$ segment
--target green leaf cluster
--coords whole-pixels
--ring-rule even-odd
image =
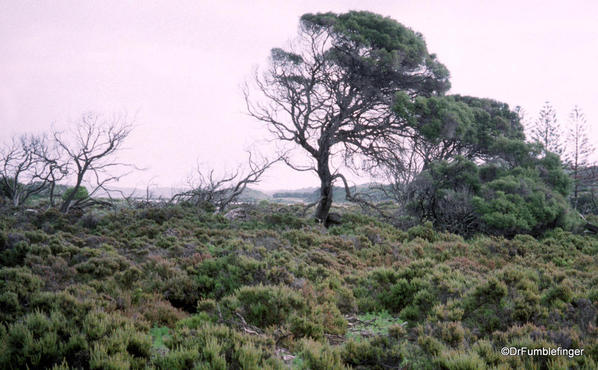
[[[89,196],[88,190],[83,186],[79,186],[76,190],[73,200],[74,201],[87,199]],[[64,200],[68,199],[73,192],[75,191],[75,187],[70,187],[72,188],[69,188],[63,193],[62,198]]]
[[[564,172],[556,155],[549,155],[542,159],[531,159],[524,165],[510,168],[503,163],[497,162],[479,165],[462,157],[458,157],[452,161],[441,161],[433,162],[414,184],[416,188],[413,201],[410,205],[411,211],[423,218],[433,221],[436,225],[454,232],[460,231],[458,227],[448,228],[449,219],[453,219],[458,209],[466,209],[471,219],[461,221],[472,223],[471,228],[466,230],[471,234],[481,232],[497,235],[513,236],[517,234],[529,234],[538,235],[552,228],[559,227],[568,228],[571,223],[571,216],[566,198],[570,185],[570,180]],[[457,198],[455,194],[464,195]]]

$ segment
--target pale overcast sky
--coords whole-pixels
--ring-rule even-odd
[[[136,116],[136,128],[127,145],[130,149],[121,155],[122,159],[148,169],[123,181],[122,185],[144,187],[151,178],[155,184],[166,186],[179,185],[198,160],[220,168],[233,166],[244,159],[244,149],[265,136],[262,125],[246,116],[240,85],[249,77],[256,66],[265,64],[271,48],[285,45],[296,33],[299,17],[307,12],[367,10],[391,17],[424,35],[430,52],[436,53],[451,73],[452,93],[491,98],[524,107],[530,117],[536,116],[544,101],[550,100],[557,109],[560,123],[565,123],[572,105],[579,104],[593,128],[592,139],[598,142],[598,1],[425,1],[421,0],[383,1],[133,1],[50,1],[0,0],[0,141],[19,133],[45,131],[52,125],[62,127],[88,110],[107,113],[124,111]],[[269,173],[261,189],[294,188],[318,184],[315,175],[299,174],[279,166]]]

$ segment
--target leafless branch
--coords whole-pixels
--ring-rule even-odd
[[[250,184],[258,184],[266,170],[279,161],[283,160],[283,157],[279,157],[273,160],[263,158],[256,160],[251,152],[248,152],[248,160],[245,171],[238,169],[233,172],[218,176],[213,169],[207,170],[203,169],[198,165],[195,176],[187,181],[192,189],[187,191],[178,193],[172,197],[171,202],[186,201],[190,202],[197,206],[207,206],[214,207],[217,212],[222,212],[231,204],[235,203]]]
[[[129,172],[118,175],[112,175],[107,171],[128,168],[136,168],[132,165],[118,162],[113,158],[122,148],[124,142],[131,132],[133,127],[126,115],[115,115],[108,118],[95,113],[85,113],[69,132],[53,132],[54,140],[68,159],[70,167],[74,170],[75,184],[72,191],[67,194],[60,208],[62,212],[67,212],[73,207],[84,207],[94,203],[91,197],[101,190],[110,198],[110,190],[107,186],[125,176]],[[80,188],[85,185],[89,185],[91,189],[88,196],[83,199],[75,199]]]

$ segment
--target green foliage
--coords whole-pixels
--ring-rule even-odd
[[[76,192],[72,200],[74,201],[88,199],[89,195],[87,188],[83,186],[79,186],[76,190]],[[65,200],[69,198],[74,191],[75,193],[75,188],[73,187],[69,187],[62,195],[62,199]]]
[[[162,369],[209,368],[223,369],[230,368],[246,368],[250,369],[280,367],[280,363],[271,357],[271,354],[266,350],[274,344],[268,341],[262,341],[242,334],[222,325],[204,324],[198,331],[191,331],[187,329],[183,329],[175,334],[167,343],[168,351],[163,355],[156,357],[154,361],[155,366]]]
[[[420,139],[419,145],[423,145],[422,149],[427,151],[425,159],[429,163],[434,161],[449,160],[461,156],[471,160],[480,159],[484,160],[491,156],[497,155],[501,148],[496,142],[523,143],[524,135],[517,113],[510,110],[507,104],[488,99],[483,99],[461,95],[445,96],[418,97],[412,100],[406,93],[399,93],[393,107],[394,112],[411,127]]]
[[[299,314],[304,313],[307,309],[307,304],[301,295],[294,291],[284,286],[274,286],[276,287],[258,285],[253,287],[242,287],[235,295],[230,304],[233,307],[244,316],[248,323],[264,328],[287,320],[291,314],[295,313]]]
[[[31,295],[39,290],[43,284],[43,280],[39,277],[31,273],[28,269],[22,268],[14,268],[4,267],[0,269],[0,322],[5,323],[12,322],[24,312],[23,307],[28,305]]]
[[[270,214],[265,217],[265,223],[275,226],[294,229],[299,229],[307,225],[306,220],[289,214],[283,214],[273,213],[275,214]]]
[[[319,369],[323,370],[344,369],[347,367],[342,363],[339,351],[315,341],[309,340],[304,340],[299,343],[300,352],[295,363],[297,369]]]
[[[549,171],[545,172],[546,167],[541,161],[535,169],[525,169],[518,167],[491,181],[484,184],[479,194],[474,197],[472,201],[476,210],[484,223],[487,231],[512,236],[518,234],[529,233],[537,235],[550,228],[570,226],[567,216],[569,209],[568,204],[563,195],[568,190],[568,179],[561,169],[547,167]],[[539,173],[545,173],[542,177]]]
[[[400,313],[402,319],[410,321],[418,320],[428,312],[436,301],[433,285],[430,280],[432,271],[430,269],[433,263],[431,260],[421,260],[396,271],[387,269],[377,269],[373,271],[364,279],[360,280],[360,285],[355,294],[360,300],[361,305],[360,309],[366,311],[374,311],[387,310],[393,313]]]
[[[5,266],[16,266],[22,264],[26,255],[29,251],[30,245],[25,237],[15,234],[13,234],[8,237],[4,236],[4,241],[0,235],[0,243],[4,243],[4,247],[0,248],[0,265]]]
[[[0,229],[0,250],[5,250],[3,249],[7,248],[7,243],[8,243],[6,234],[2,231]]]
[[[464,367],[541,368],[549,366],[594,368],[598,356],[595,334],[598,270],[594,261],[598,251],[598,238],[556,228],[537,238],[522,234],[509,239],[479,235],[469,240],[436,230],[430,222],[405,231],[350,209],[343,210],[346,223],[327,230],[309,223],[297,229],[263,222],[274,208],[264,204],[244,222],[235,225],[191,208],[176,207],[163,211],[123,210],[106,216],[93,230],[62,216],[26,216],[17,222],[12,216],[0,219],[5,240],[3,253],[21,244],[19,255],[0,269],[0,298],[2,321],[0,328],[0,368],[234,368],[362,368],[383,369],[390,364],[410,368]],[[544,358],[506,358],[495,351],[505,345],[586,347],[586,357],[547,362]],[[492,179],[504,179],[508,171],[478,169],[482,189]],[[505,178],[499,189],[508,190],[511,185]],[[146,229],[156,230],[154,239],[146,235]],[[293,214],[291,206],[281,214]]]
[[[336,59],[336,62],[349,69],[351,67],[341,53],[336,54],[335,50],[340,50],[344,47],[364,47],[372,50],[368,53],[353,55],[352,62],[373,72],[369,77],[372,85],[377,88],[395,79],[402,81],[402,85],[407,85],[409,80],[401,77],[416,69],[425,65],[430,71],[432,76],[418,89],[432,91],[445,92],[450,86],[448,80],[449,74],[447,68],[437,61],[435,55],[428,53],[425,42],[422,36],[388,17],[384,17],[367,11],[353,11],[343,14],[326,13],[310,14],[304,14],[301,18],[301,22],[304,27],[315,30],[328,30],[333,38],[334,42],[338,47],[331,50],[331,57]],[[396,57],[399,52],[402,58]],[[408,85],[402,87],[408,89]]]
[[[363,332],[367,332],[368,334],[381,335],[389,335],[390,331],[401,332],[401,330],[397,327],[402,327],[403,321],[390,315],[387,311],[383,311],[375,313],[368,313],[357,316],[359,321],[351,327],[351,331],[348,333],[348,337],[359,337]]]
[[[210,298],[221,298],[226,295],[230,294],[242,286],[258,280],[259,262],[253,259],[232,254],[227,256],[215,259],[209,259],[201,263],[195,270],[195,274],[197,282],[197,289],[201,297]]]
[[[485,363],[476,353],[470,354],[459,352],[449,352],[448,354],[444,354],[440,357],[434,361],[434,365],[438,367],[438,368],[447,369],[474,370],[478,369],[487,368]]]
[[[164,342],[171,338],[170,334],[169,336],[169,331],[167,327],[155,327],[150,330],[150,333],[153,339],[152,346],[153,348],[162,349],[166,348]]]
[[[470,294],[464,302],[464,317],[472,317],[472,320],[477,322],[484,332],[490,333],[504,325],[503,317],[500,315],[503,302],[503,298],[507,296],[507,288],[504,283],[495,279],[490,280],[477,286],[474,291]]]
[[[182,204],[106,210],[94,207],[86,216],[48,211],[0,213],[0,368],[274,369],[368,369],[595,368],[598,360],[596,329],[598,314],[598,239],[594,235],[574,234],[567,201],[570,183],[557,155],[543,152],[541,145],[526,144],[517,114],[505,104],[493,100],[443,95],[449,87],[447,69],[427,51],[423,36],[390,19],[367,12],[304,14],[301,27],[327,36],[331,48],[321,55],[324,73],[334,70],[342,78],[358,77],[346,86],[359,92],[355,101],[386,93],[372,105],[386,104],[398,90],[394,112],[419,139],[427,156],[424,170],[408,189],[410,213],[424,221],[405,230],[354,207],[341,207],[343,224],[324,229],[301,216],[302,207],[268,204],[242,205],[247,218],[232,222],[219,214]],[[274,48],[272,60],[283,72],[277,81],[305,88],[305,77],[298,72],[310,61],[298,54]],[[496,351],[503,346],[586,348],[585,356],[577,358],[507,357]],[[317,76],[318,93],[331,86],[327,75]],[[330,136],[332,141],[355,134],[346,128]],[[87,190],[81,187],[74,200],[88,198]],[[365,110],[354,115],[364,117],[373,112]],[[426,79],[412,78],[423,71]],[[341,122],[354,128],[354,120]],[[74,195],[72,187],[62,197]]]
[[[404,365],[406,361],[403,350],[398,342],[386,336],[379,336],[366,340],[350,340],[346,342],[342,349],[342,357],[344,362],[353,368],[383,369],[388,367],[388,364],[399,364]]]
[[[435,230],[432,223],[428,221],[420,225],[415,226],[407,230],[409,240],[413,240],[419,238],[425,240],[429,242],[434,242],[439,240],[439,235]]]
[[[567,202],[565,198],[571,182],[561,167],[558,157],[550,153],[540,160],[533,159],[524,167],[519,166],[512,168],[492,164],[478,165],[459,156],[452,162],[443,161],[431,164],[428,170],[424,171],[414,183],[414,199],[409,206],[412,213],[423,219],[432,220],[436,227],[468,236],[478,232],[509,236],[527,233],[538,235],[551,228],[558,227],[570,227],[572,223]]]

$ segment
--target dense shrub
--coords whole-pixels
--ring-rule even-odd
[[[33,274],[27,268],[14,268],[4,267],[0,269],[0,323],[5,323],[12,322],[18,317],[25,312],[25,309],[28,305],[33,293],[37,292],[43,285],[43,280],[39,277]]]
[[[76,189],[76,193],[73,197],[73,201],[88,199],[89,195],[87,188],[83,186],[81,186]],[[66,190],[62,195],[62,199],[65,200],[69,198],[74,191],[75,193],[75,189],[76,188],[72,187]]]
[[[263,204],[251,209],[251,220],[233,223],[195,209],[176,206],[154,211],[127,209],[106,213],[95,227],[89,228],[77,216],[54,213],[1,215],[3,264],[0,268],[0,368],[244,368],[330,368],[381,369],[390,367],[421,368],[595,368],[598,355],[596,331],[598,292],[597,237],[554,228],[537,237],[519,234],[511,238],[478,235],[469,240],[435,229],[433,223],[423,223],[405,231],[350,209],[342,209],[344,224],[327,229],[308,224],[295,228],[267,215],[275,213],[295,215],[297,210]],[[584,358],[560,359],[504,357],[496,350],[505,345],[580,347],[586,349]],[[488,173],[479,168],[480,190],[497,178],[503,179],[502,189],[509,189],[510,184],[497,167]]]
[[[265,286],[259,285],[252,287],[243,287],[234,295],[234,299],[230,303],[230,307],[240,312],[247,321],[252,324],[264,328],[279,323],[285,322],[293,313],[302,314],[307,310],[307,304],[304,298],[298,293],[290,289],[283,286]]]
[[[299,359],[296,363],[296,367],[299,369],[345,369],[348,368],[342,363],[339,351],[326,345],[310,340],[302,340],[299,345],[300,352],[299,353]]]
[[[487,231],[494,234],[502,234],[508,236],[527,233],[537,235],[547,230],[558,226],[569,227],[567,216],[569,211],[567,203],[563,195],[553,189],[541,180],[535,170],[525,170],[517,167],[507,175],[496,179],[483,185],[479,195],[473,198],[473,203],[477,212],[479,213]]]
[[[261,274],[259,262],[253,259],[235,254],[231,254],[224,257],[203,261],[194,271],[198,291],[203,298],[220,298],[231,293],[237,289],[244,285],[255,284],[260,282]]]
[[[529,155],[519,158],[513,166],[501,162],[478,165],[462,157],[458,157],[450,162],[444,161],[431,163],[427,170],[423,171],[412,185],[412,202],[408,205],[411,212],[423,220],[431,220],[437,228],[468,236],[481,232],[511,237],[517,234],[529,234],[538,235],[549,229],[557,227],[571,227],[572,220],[566,198],[570,185],[570,180],[563,170],[559,158],[549,152],[544,158],[538,159]]]

